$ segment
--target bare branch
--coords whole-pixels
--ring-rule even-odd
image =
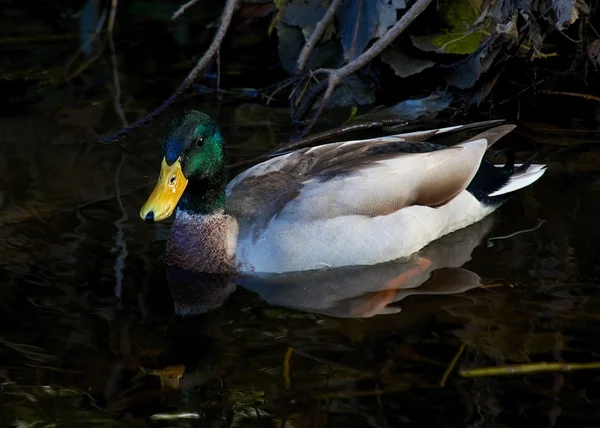
[[[342,2],[342,0],[333,0],[326,12],[313,31],[310,36],[309,39],[303,48],[298,58],[297,65],[297,72],[298,74],[302,73],[313,50],[320,40],[325,31],[331,22],[337,10]]]
[[[345,77],[355,72],[372,60],[394,41],[398,36],[404,32],[407,28],[428,6],[433,0],[417,0],[395,25],[390,28],[386,33],[365,52],[342,68],[336,70],[336,74]]]
[[[211,44],[203,56],[174,93],[156,109],[152,112],[132,125],[109,137],[103,139],[104,143],[114,141],[128,134],[132,131],[146,124],[165,111],[169,107],[188,89],[217,53],[226,34],[232,19],[238,0],[227,0],[225,7],[221,16],[221,22]]]
[[[177,19],[180,16],[185,12],[185,10],[192,6],[200,0],[191,0],[179,7],[174,13],[171,18],[173,20]]]
[[[118,0],[111,0],[111,6],[109,18],[107,27],[107,31],[110,35],[111,34],[113,33],[116,15],[117,10],[118,6]]]
[[[316,71],[328,74],[327,86],[319,106],[302,135],[306,135],[314,126],[319,116],[329,101],[335,89],[345,78],[363,67],[378,55],[388,46],[428,7],[432,0],[417,0],[395,25],[388,30],[385,34],[366,51],[354,60],[342,67],[335,70],[320,70]]]

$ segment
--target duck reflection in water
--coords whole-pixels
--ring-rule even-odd
[[[258,294],[270,304],[307,312],[342,318],[365,318],[377,315],[394,314],[402,311],[398,303],[409,295],[430,295],[457,294],[481,286],[481,278],[475,273],[461,267],[471,259],[472,253],[491,229],[494,216],[489,216],[482,221],[438,239],[410,257],[375,265],[323,269],[293,273],[246,275],[234,277],[223,275],[200,274],[174,267],[169,268],[168,279],[175,306],[175,312],[180,315],[197,315],[222,306],[238,284]]]

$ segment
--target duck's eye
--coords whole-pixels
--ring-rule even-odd
[[[198,137],[195,141],[195,146],[197,147],[201,147],[204,143],[204,137],[202,136],[200,137]]]

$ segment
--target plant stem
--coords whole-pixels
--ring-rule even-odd
[[[417,0],[395,25],[393,26],[366,51],[355,59],[339,69],[333,70],[320,70],[320,72],[329,74],[327,82],[327,86],[318,108],[312,118],[302,135],[304,135],[313,128],[318,118],[329,101],[334,90],[345,78],[363,67],[377,56],[401,34],[405,31],[408,26],[428,7],[432,0]]]
[[[217,53],[230,25],[233,15],[239,0],[227,0],[225,7],[221,16],[221,23],[209,47],[202,57],[173,94],[156,109],[130,126],[109,137],[104,138],[102,142],[109,142],[117,140],[149,122],[164,112],[188,89]]]
[[[342,0],[333,0],[326,12],[311,34],[309,39],[303,48],[298,58],[297,65],[297,72],[298,74],[302,73],[313,50],[320,40],[324,32],[331,22],[337,10],[342,2]]]

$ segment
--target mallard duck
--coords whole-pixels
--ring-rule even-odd
[[[545,173],[545,165],[529,163],[503,169],[483,159],[484,154],[491,145],[516,127],[506,124],[496,126],[458,144],[449,147],[426,142],[432,136],[478,126],[486,123],[459,126],[359,140],[332,143],[296,150],[273,157],[242,172],[228,183],[223,137],[218,126],[210,116],[197,111],[188,111],[169,121],[162,143],[162,164],[157,184],[140,212],[141,218],[150,223],[166,219],[176,212],[166,247],[167,264],[198,272],[231,274],[252,272],[281,273],[334,267],[376,264],[409,256],[435,239],[479,221],[499,207],[512,192],[532,184]]]

